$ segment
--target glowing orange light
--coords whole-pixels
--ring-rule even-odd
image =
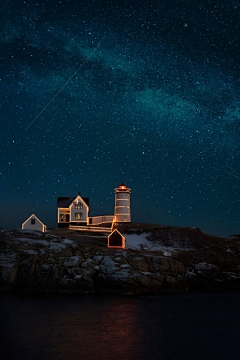
[[[122,190],[127,188],[125,184],[123,182],[119,185],[119,189],[123,189]]]

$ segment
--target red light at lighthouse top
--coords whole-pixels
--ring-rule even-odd
[[[126,186],[123,182],[119,185],[119,189],[123,190],[127,188]]]

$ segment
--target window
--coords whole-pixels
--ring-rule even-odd
[[[33,217],[31,220],[31,225],[35,225],[35,219]]]
[[[83,214],[81,213],[75,213],[75,220],[82,220],[83,216]]]
[[[83,208],[83,204],[81,202],[77,202],[75,205],[75,209],[82,209]]]

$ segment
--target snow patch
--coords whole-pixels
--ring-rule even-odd
[[[64,239],[63,239],[62,243],[67,244],[74,244],[76,243],[72,240],[66,238]]]
[[[33,234],[37,236],[42,236],[43,234],[41,231],[28,229],[19,229],[18,231],[24,234]]]
[[[49,242],[45,240],[37,240],[26,238],[18,238],[18,240],[24,242],[28,242],[30,244],[35,245],[39,244],[47,246],[49,245]]]
[[[104,256],[104,258],[102,262],[100,267],[102,271],[104,271],[108,273],[114,273],[118,267],[119,265],[119,264],[112,260],[113,259],[109,256]]]
[[[80,256],[71,256],[73,257],[69,257],[65,258],[64,265],[68,267],[77,267],[80,261]]]
[[[149,242],[150,243],[146,238],[146,236],[149,234],[143,233],[139,235],[135,234],[124,234],[125,240],[126,238],[126,247],[131,249],[138,250],[142,248],[144,246],[149,246]]]
[[[171,245],[166,246],[163,241],[159,240],[155,241],[151,241],[146,238],[149,237],[149,233],[143,233],[141,234],[124,234],[124,235],[126,239],[126,247],[135,250],[141,250],[143,249],[147,251],[162,251],[164,256],[171,256],[173,252],[174,253],[181,250],[188,251],[192,249],[184,243],[183,239],[179,239],[174,241],[173,240]]]
[[[212,264],[209,264],[205,262],[201,262],[203,263],[200,263],[193,265],[195,269],[199,271],[204,270],[217,270],[218,268],[218,267]]]
[[[31,250],[27,250],[21,249],[21,252],[25,253],[29,255],[37,255],[38,254],[37,251]]]

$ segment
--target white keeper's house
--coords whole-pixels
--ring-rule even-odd
[[[131,189],[122,183],[119,187],[114,189],[115,197],[115,202],[114,215],[89,216],[89,198],[82,197],[80,193],[74,197],[58,197],[57,201],[58,215],[58,227],[68,227],[72,229],[83,229],[87,227],[92,229],[96,226],[99,231],[99,226],[109,226],[109,229],[111,229],[114,223],[119,223],[131,222],[130,197]]]

